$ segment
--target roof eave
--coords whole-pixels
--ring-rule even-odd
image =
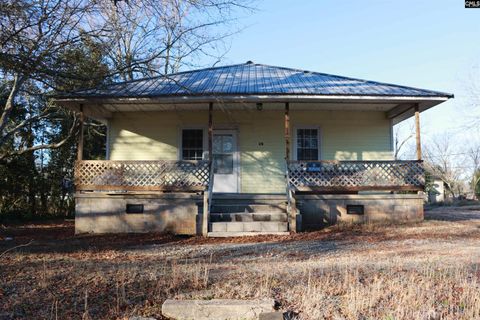
[[[69,104],[85,104],[89,103],[100,104],[109,104],[113,103],[120,104],[129,104],[133,103],[137,104],[148,103],[162,103],[167,104],[172,103],[206,103],[211,102],[216,103],[231,102],[229,103],[256,102],[337,102],[356,102],[387,103],[418,102],[422,102],[427,101],[440,103],[454,97],[449,94],[434,96],[396,96],[374,95],[282,95],[278,94],[274,95],[256,95],[246,94],[244,95],[224,95],[182,96],[119,97],[97,96],[58,97],[52,100],[60,105]]]

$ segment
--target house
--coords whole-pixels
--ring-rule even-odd
[[[79,147],[75,171],[76,203],[76,232],[139,232],[154,231],[221,236],[267,233],[281,234],[290,231],[315,229],[338,221],[423,220],[423,194],[425,179],[421,158],[419,113],[454,97],[446,93],[295,69],[249,63],[209,68],[119,83],[57,96],[58,104],[104,122],[108,125],[107,161],[82,160],[82,141]],[[415,117],[417,128],[417,159],[410,161],[393,160],[392,125],[410,117]]]

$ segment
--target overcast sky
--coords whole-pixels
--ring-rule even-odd
[[[269,0],[256,2],[259,11],[241,20],[247,27],[231,40],[231,48],[224,63],[241,63],[250,60],[259,63],[290,67],[405,85],[453,93],[456,98],[422,114],[422,124],[425,134],[430,135],[446,131],[458,132],[469,111],[466,87],[480,75],[480,9],[465,9],[463,0],[316,0],[306,1]]]

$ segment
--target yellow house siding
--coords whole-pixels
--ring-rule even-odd
[[[320,111],[316,112],[308,111],[291,111],[291,123],[294,129],[303,126],[316,126],[320,128],[321,136],[321,157],[325,160],[389,160],[393,159],[391,136],[391,128],[390,121],[385,117],[385,113],[381,112],[330,111]]]
[[[241,119],[239,123],[240,176],[240,186],[241,192],[248,193],[281,193],[285,192],[285,167],[284,163],[285,151],[285,147],[283,135],[283,113],[271,111],[259,112],[256,111],[245,116],[240,113],[235,113],[235,119]]]
[[[284,120],[283,111],[273,111],[241,110],[225,112],[216,109],[214,113],[213,120],[215,129],[236,129],[238,134],[238,146],[240,158],[240,193],[285,193],[285,165]],[[304,111],[290,110],[292,129],[304,126],[321,128],[321,159],[356,160],[371,160],[392,159],[392,152],[390,123],[382,112],[324,111]],[[178,159],[179,136],[181,128],[196,127],[207,128],[208,116],[206,111],[189,112],[127,112],[117,115],[109,122],[110,160],[147,160],[164,159],[173,160]],[[294,153],[292,142],[292,158]],[[292,133],[292,139],[296,136]]]
[[[179,130],[181,126],[205,126],[208,120],[207,114],[188,112],[190,113],[162,112],[127,112],[116,115],[110,122],[110,159],[115,160],[175,160],[178,158]]]

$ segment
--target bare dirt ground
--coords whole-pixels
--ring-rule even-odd
[[[161,320],[161,305],[166,298],[241,298],[272,297],[277,301],[279,310],[296,312],[301,319],[480,319],[480,207],[442,207],[426,211],[426,220],[422,223],[399,225],[336,226],[321,231],[284,236],[223,239],[186,238],[154,234],[128,235],[73,236],[73,222],[56,221],[47,223],[1,226],[0,234],[0,319],[123,319],[133,315],[151,316]],[[5,251],[32,241],[29,245]]]

